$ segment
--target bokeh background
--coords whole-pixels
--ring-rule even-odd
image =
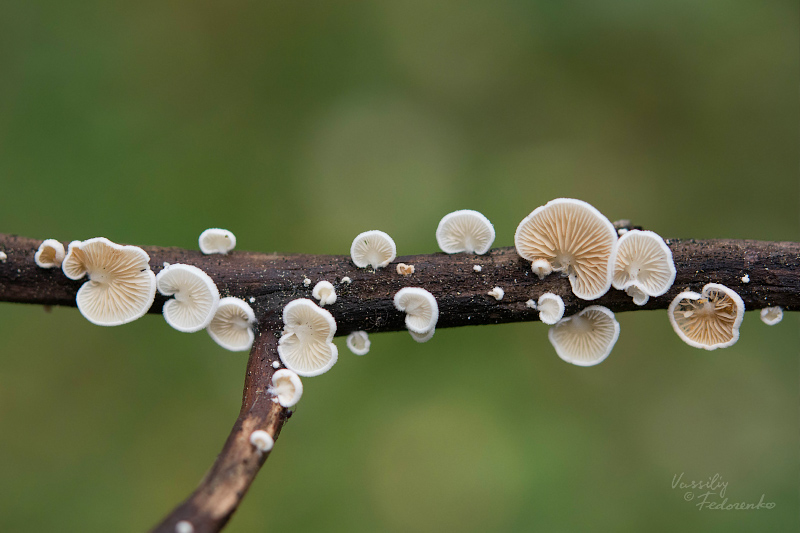
[[[796,2],[739,0],[467,1],[306,2],[290,1],[33,1],[0,3],[0,231],[65,241],[105,235],[116,242],[196,248],[199,232],[215,225],[233,230],[242,250],[346,254],[356,233],[378,228],[394,236],[400,254],[437,252],[434,232],[440,216],[460,208],[478,209],[495,223],[498,247],[512,245],[515,226],[530,210],[558,196],[588,200],[612,220],[628,218],[667,237],[798,240],[798,95],[800,43]],[[422,346],[403,333],[373,335],[370,354],[356,358],[338,338],[341,360],[328,374],[305,380],[306,394],[228,530],[301,532],[584,531],[800,531],[800,453],[798,315],[770,328],[747,312],[737,345],[714,353],[692,349],[675,336],[663,311],[620,314],[621,336],[610,358],[595,368],[577,368],[558,360],[540,323],[442,330]],[[0,531],[142,531],[154,524],[193,489],[220,449],[239,407],[246,354],[225,352],[204,333],[180,334],[155,315],[115,329],[92,326],[74,309],[1,304],[0,317]],[[728,501],[775,501],[772,511],[700,511],[670,484],[678,474],[697,481],[718,473],[728,484]]]

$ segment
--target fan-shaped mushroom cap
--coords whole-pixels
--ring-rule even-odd
[[[590,366],[598,364],[608,357],[619,336],[619,324],[614,317],[614,313],[605,307],[594,305],[586,308],[573,316],[561,320],[549,330],[548,337],[560,358],[565,361],[580,366]]]
[[[77,306],[84,317],[94,324],[105,326],[114,326],[124,324],[140,318],[148,311],[154,300],[156,288],[155,275],[150,269],[148,254],[138,247],[118,245],[102,237],[81,241],[74,241],[70,243],[68,252],[62,264],[62,270],[68,278],[76,280],[88,275],[89,279],[78,291],[76,298]]]
[[[241,299],[233,297],[227,297],[220,300],[213,318],[206,329],[213,340],[222,347],[231,351],[245,351],[250,349],[254,340],[254,333],[252,327],[255,322],[255,316],[251,307]]]
[[[308,299],[299,299],[289,302],[284,308],[283,315],[284,329],[278,345],[278,353],[284,365],[301,376],[309,377],[316,376],[328,371],[336,362],[338,358],[338,351],[336,345],[331,343],[336,331],[336,324],[331,314]]]
[[[416,333],[410,330],[408,331],[411,336],[416,342],[420,343],[424,343],[430,340],[434,336],[435,332],[435,328],[432,328],[429,332],[422,334]]]
[[[549,325],[556,324],[563,317],[565,306],[562,298],[556,294],[547,292],[543,294],[539,297],[538,302],[536,307],[539,311],[539,317],[542,322]]]
[[[373,269],[384,267],[396,258],[396,245],[390,236],[382,231],[372,230],[360,234],[355,238],[351,246],[351,257],[355,265],[360,268],[364,268],[371,265]]]
[[[424,335],[436,326],[438,319],[438,305],[434,296],[429,292],[421,288],[413,287],[407,287],[398,291],[394,297],[394,304],[397,309],[406,313],[405,323],[408,330],[415,333]]]
[[[202,232],[199,238],[199,245],[200,249],[203,254],[226,254],[234,248],[236,244],[236,238],[234,234],[228,230],[217,228],[211,228]]]
[[[195,332],[207,327],[213,318],[220,300],[220,294],[213,280],[203,271],[195,266],[182,264],[172,264],[160,271],[156,278],[157,289],[163,296],[176,296],[166,301],[163,307],[163,315],[167,323],[178,331],[185,332]]]
[[[251,433],[250,438],[250,443],[260,451],[265,452],[269,451],[273,448],[274,444],[274,439],[270,434],[263,430],[256,430]]]
[[[436,240],[441,250],[449,254],[461,252],[484,254],[490,249],[495,237],[495,231],[490,221],[482,214],[473,210],[459,210],[446,215],[441,219],[436,232]]]
[[[782,321],[783,315],[783,309],[779,306],[775,306],[771,307],[763,308],[760,312],[760,317],[763,322],[768,325],[774,325]]]
[[[312,296],[320,302],[319,305],[322,306],[335,303],[337,298],[334,286],[329,281],[319,281],[314,287],[312,291]]]
[[[708,350],[729,347],[739,339],[739,329],[744,313],[744,304],[740,296],[734,291],[720,284],[711,283],[704,286],[701,293],[686,291],[677,295],[668,308],[668,315],[673,328],[682,340],[691,346]]]
[[[296,373],[287,369],[281,369],[274,373],[271,380],[271,386],[267,390],[268,393],[277,397],[272,400],[284,407],[291,407],[298,403],[302,396],[303,390],[302,382]]]
[[[354,331],[349,334],[346,339],[346,344],[350,351],[356,355],[362,356],[368,353],[370,348],[371,342],[366,331]]]
[[[614,254],[612,284],[616,289],[624,290],[631,296],[636,305],[644,305],[647,301],[649,296],[660,296],[667,292],[674,282],[676,272],[671,251],[662,238],[652,231],[630,230],[619,238]]]
[[[42,268],[50,268],[59,267],[62,263],[65,257],[65,250],[62,243],[54,239],[45,239],[40,245],[34,256],[35,261],[38,266]]]
[[[568,274],[574,295],[582,299],[592,300],[600,297],[609,290],[611,283],[611,273],[609,263],[618,237],[611,222],[596,209],[587,203],[579,200],[561,198],[553,200],[536,209],[519,224],[515,234],[515,244],[518,254],[525,259],[532,261],[532,270],[541,277],[547,274],[548,264],[550,269]]]

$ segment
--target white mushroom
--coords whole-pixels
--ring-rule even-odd
[[[275,361],[273,361],[271,366],[276,369],[280,368],[281,366],[281,362],[277,360]]]
[[[768,325],[774,325],[782,321],[783,315],[783,309],[779,306],[774,306],[761,309],[760,313],[760,317],[763,322]]]
[[[611,271],[609,264],[618,237],[611,222],[596,209],[587,203],[579,200],[561,198],[553,200],[536,209],[519,224],[515,234],[515,244],[518,254],[525,259],[532,261],[532,270],[542,278],[552,270],[568,274],[574,295],[582,299],[591,300],[598,298],[607,292],[611,284]]]
[[[2,251],[0,251],[0,262],[5,263],[8,257],[6,253]]]
[[[660,296],[667,292],[675,280],[676,272],[671,251],[662,238],[652,231],[630,230],[619,238],[614,254],[612,284],[616,289],[623,290],[631,297],[636,305],[644,305],[650,297]]]
[[[297,299],[288,303],[283,310],[284,329],[278,345],[278,353],[284,365],[301,376],[309,377],[316,376],[328,371],[336,362],[338,358],[338,351],[336,345],[332,341],[336,331],[336,324],[331,314],[308,299]]]
[[[234,234],[228,230],[217,228],[211,228],[202,232],[199,238],[199,248],[203,254],[226,254],[234,248],[236,244],[236,238]]]
[[[306,287],[310,286],[312,282],[312,280],[307,277],[304,277],[303,281],[303,285]]]
[[[473,268],[474,271],[477,272],[481,272],[482,270],[482,266],[480,265],[474,265]]]
[[[195,531],[193,525],[188,521],[183,520],[176,523],[175,529],[175,533],[194,533]]]
[[[484,254],[490,249],[495,237],[495,231],[490,221],[482,214],[473,210],[459,210],[446,215],[441,219],[436,232],[436,240],[441,250],[449,254],[461,252]]]
[[[243,300],[233,297],[227,297],[221,299],[213,318],[207,328],[208,333],[215,342],[225,349],[232,351],[245,351],[250,349],[254,340],[253,324],[255,323],[255,316],[251,307]]]
[[[531,299],[530,299],[525,302],[526,307],[535,310],[537,309],[537,303],[535,300]]]
[[[341,283],[349,284],[352,283],[352,279],[350,277],[346,276],[341,279]]]
[[[673,328],[682,340],[691,346],[708,350],[729,347],[739,339],[739,328],[744,315],[744,304],[740,296],[734,291],[720,284],[710,283],[703,287],[702,293],[687,291],[678,294],[668,307],[668,315]]]
[[[60,267],[65,257],[65,250],[63,244],[57,240],[53,239],[45,239],[40,245],[37,251],[34,255],[35,263],[40,267],[50,269],[48,268]]]
[[[150,269],[148,254],[138,247],[118,245],[102,237],[81,241],[73,241],[69,246],[69,250],[62,264],[62,270],[68,278],[76,280],[88,275],[89,279],[78,291],[76,299],[77,305],[84,317],[94,324],[105,326],[114,326],[124,324],[140,318],[149,310],[154,300],[156,288],[155,275]]]
[[[284,407],[291,407],[298,403],[302,396],[303,390],[302,382],[296,373],[287,369],[283,369],[275,372],[272,377],[271,382],[271,386],[267,390],[268,393],[275,396],[274,401]]]
[[[396,268],[396,272],[400,275],[404,276],[408,276],[412,275],[415,271],[415,265],[408,265],[404,263],[399,263]]]
[[[319,281],[314,287],[312,291],[312,296],[319,301],[319,306],[324,306],[328,304],[332,304],[336,302],[337,297],[334,286],[329,281]]]
[[[539,317],[542,322],[549,325],[556,324],[563,316],[565,308],[563,300],[560,296],[550,292],[542,294],[539,298],[536,308],[539,310]]]
[[[433,328],[426,333],[422,334],[416,333],[410,330],[408,331],[411,336],[416,342],[420,343],[424,343],[430,340],[434,336],[435,332],[435,328]]]
[[[741,281],[746,284],[750,282],[750,279],[749,274],[745,274],[745,275],[741,277]]]
[[[421,288],[413,287],[407,287],[398,291],[394,297],[394,304],[397,309],[406,313],[405,323],[408,330],[415,333],[424,335],[436,326],[438,319],[438,305],[434,296],[429,292]]]
[[[274,444],[274,439],[270,434],[263,430],[256,430],[251,433],[250,438],[250,443],[257,449],[261,452],[268,452],[273,448]]]
[[[346,337],[346,345],[354,355],[362,356],[368,353],[370,348],[371,342],[366,331],[353,331]]]
[[[375,230],[371,230],[360,234],[355,238],[351,246],[351,257],[355,265],[360,268],[364,268],[370,266],[374,269],[385,267],[396,258],[396,245],[389,235],[381,231]]]
[[[549,330],[548,337],[560,358],[565,361],[580,366],[590,366],[598,364],[607,358],[619,336],[619,324],[614,317],[614,313],[605,307],[593,305],[572,316],[561,320]]]
[[[213,318],[220,299],[220,294],[213,280],[203,271],[195,266],[182,264],[173,264],[163,269],[156,277],[157,289],[163,296],[176,296],[166,301],[163,307],[163,315],[167,323],[178,331],[185,332],[195,332],[207,327]]]
[[[497,286],[487,293],[488,295],[493,297],[497,300],[499,301],[503,299],[504,295],[504,291],[501,287]]]

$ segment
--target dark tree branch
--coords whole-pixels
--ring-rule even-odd
[[[649,309],[666,309],[675,295],[688,288],[698,292],[706,282],[721,283],[739,292],[748,310],[778,305],[789,311],[800,309],[800,243],[739,240],[667,240],[673,253],[678,275],[668,294],[650,299],[644,307],[635,306],[625,293],[613,289],[599,299],[589,302],[575,298],[566,279],[554,274],[540,281],[531,271],[529,263],[518,256],[513,248],[494,249],[482,256],[434,254],[400,257],[393,264],[376,272],[355,268],[348,256],[282,255],[245,252],[205,256],[199,252],[173,248],[143,247],[151,257],[150,266],[157,274],[165,262],[197,265],[214,279],[222,295],[256,300],[251,304],[257,316],[259,332],[248,362],[241,412],[219,456],[197,490],[153,531],[173,533],[177,522],[185,519],[193,524],[195,532],[215,532],[222,529],[239,504],[268,454],[260,454],[248,443],[251,431],[262,428],[277,437],[288,413],[265,394],[273,371],[271,363],[277,359],[277,337],[282,327],[281,312],[286,303],[297,298],[310,298],[313,284],[323,279],[334,283],[338,296],[337,303],[327,307],[337,321],[337,336],[356,330],[378,332],[404,330],[404,315],[393,307],[393,295],[404,286],[424,287],[436,297],[441,314],[436,328],[538,320],[538,313],[525,306],[525,301],[550,291],[563,297],[568,316],[589,305],[601,304],[616,312]],[[0,250],[7,254],[6,262],[0,262],[0,301],[53,305],[75,306],[75,295],[83,281],[68,280],[59,269],[40,269],[32,258],[41,241],[0,233]],[[415,273],[407,278],[396,273],[395,264],[401,262],[415,265]],[[487,294],[496,285],[506,292],[501,302]],[[149,313],[160,313],[164,300],[159,295]],[[346,276],[353,280],[349,285],[340,281]],[[307,276],[313,283],[307,286],[303,282]]]

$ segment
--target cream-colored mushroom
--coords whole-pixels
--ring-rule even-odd
[[[195,266],[182,264],[172,264],[160,271],[156,278],[157,289],[164,296],[175,296],[165,302],[162,312],[167,323],[178,331],[185,332],[195,332],[207,327],[214,317],[220,299],[220,295],[215,283],[204,271]]]
[[[227,297],[220,300],[213,318],[206,329],[213,340],[222,347],[231,351],[245,351],[250,349],[254,340],[253,326],[255,322],[255,316],[251,307],[243,300],[233,297]]]
[[[60,267],[65,257],[65,250],[62,243],[54,239],[45,239],[40,245],[37,251],[34,255],[35,262],[39,267],[49,269],[49,268]]]
[[[763,322],[768,325],[774,325],[782,321],[783,315],[783,309],[779,306],[774,306],[761,309],[760,313],[760,317]]]
[[[203,254],[226,254],[234,248],[236,244],[236,238],[234,234],[228,230],[217,228],[211,228],[202,232],[199,238],[199,245],[200,249]]]
[[[415,271],[415,265],[410,265],[403,263],[399,263],[396,267],[396,272],[400,275],[404,276],[408,276],[413,275]]]
[[[284,329],[278,345],[278,353],[283,363],[286,367],[301,376],[307,377],[316,376],[328,371],[336,362],[338,358],[338,351],[336,345],[332,341],[336,331],[336,324],[331,314],[318,306],[313,301],[306,299],[298,299],[290,302],[284,307],[283,313]]]
[[[314,287],[312,291],[312,296],[319,301],[319,305],[322,306],[335,303],[337,299],[337,297],[334,286],[329,281],[319,281]]]
[[[492,297],[499,301],[503,299],[505,292],[501,287],[497,286],[487,293],[487,294]]]
[[[614,252],[612,285],[617,289],[625,291],[633,300],[636,305],[644,305],[650,297],[660,296],[667,292],[674,282],[676,274],[672,253],[670,249],[661,237],[652,231],[630,230],[620,237]]]
[[[89,279],[78,291],[76,298],[78,308],[85,318],[96,325],[113,326],[124,324],[140,318],[149,310],[154,300],[156,288],[155,275],[150,269],[148,254],[138,247],[118,245],[102,237],[81,241],[73,241],[69,246],[69,250],[62,264],[62,270],[68,278],[78,280],[88,275]]]
[[[371,342],[366,331],[354,331],[349,334],[346,339],[346,344],[352,353],[359,356],[363,356],[369,352]]]
[[[284,407],[291,407],[298,403],[302,396],[303,390],[302,382],[296,373],[287,369],[281,369],[274,373],[271,380],[271,385],[267,390],[268,393],[274,396],[273,401]]]
[[[351,246],[351,257],[355,265],[360,268],[364,268],[370,266],[374,269],[385,267],[395,259],[396,255],[396,245],[389,235],[381,231],[375,230],[371,230],[360,234],[355,238]]]
[[[541,295],[538,300],[537,304],[535,308],[539,310],[539,317],[542,322],[549,325],[556,324],[563,316],[565,308],[563,300],[560,296],[549,292]]]
[[[405,323],[408,330],[415,333],[424,335],[436,326],[438,319],[438,305],[434,296],[426,290],[416,287],[407,287],[398,291],[394,297],[394,304],[397,309],[406,313]]]
[[[595,305],[586,308],[573,316],[561,320],[549,330],[548,337],[560,358],[565,361],[580,366],[590,366],[598,364],[607,358],[619,336],[619,324],[614,317],[614,313],[605,307]]]
[[[441,250],[449,254],[462,252],[484,254],[490,249],[495,237],[495,231],[490,221],[482,214],[473,210],[460,210],[448,214],[440,220],[436,233],[436,240]]]
[[[739,339],[739,328],[744,315],[744,304],[740,296],[734,291],[720,284],[711,283],[704,286],[701,293],[686,291],[676,296],[668,308],[668,316],[674,330],[682,340],[691,346],[708,350],[729,347]]]
[[[419,343],[424,343],[430,340],[434,336],[435,332],[435,328],[432,328],[431,330],[423,334],[416,333],[410,330],[408,331],[413,340]]]
[[[536,209],[519,224],[515,234],[515,244],[518,254],[525,259],[532,261],[532,270],[542,278],[553,270],[568,275],[574,294],[581,299],[592,300],[600,297],[609,290],[611,283],[611,270],[609,265],[617,238],[613,225],[596,209],[587,203],[579,200],[560,198]]]
[[[249,439],[251,444],[262,453],[270,451],[274,445],[274,439],[270,434],[263,430],[257,430],[252,432]]]

